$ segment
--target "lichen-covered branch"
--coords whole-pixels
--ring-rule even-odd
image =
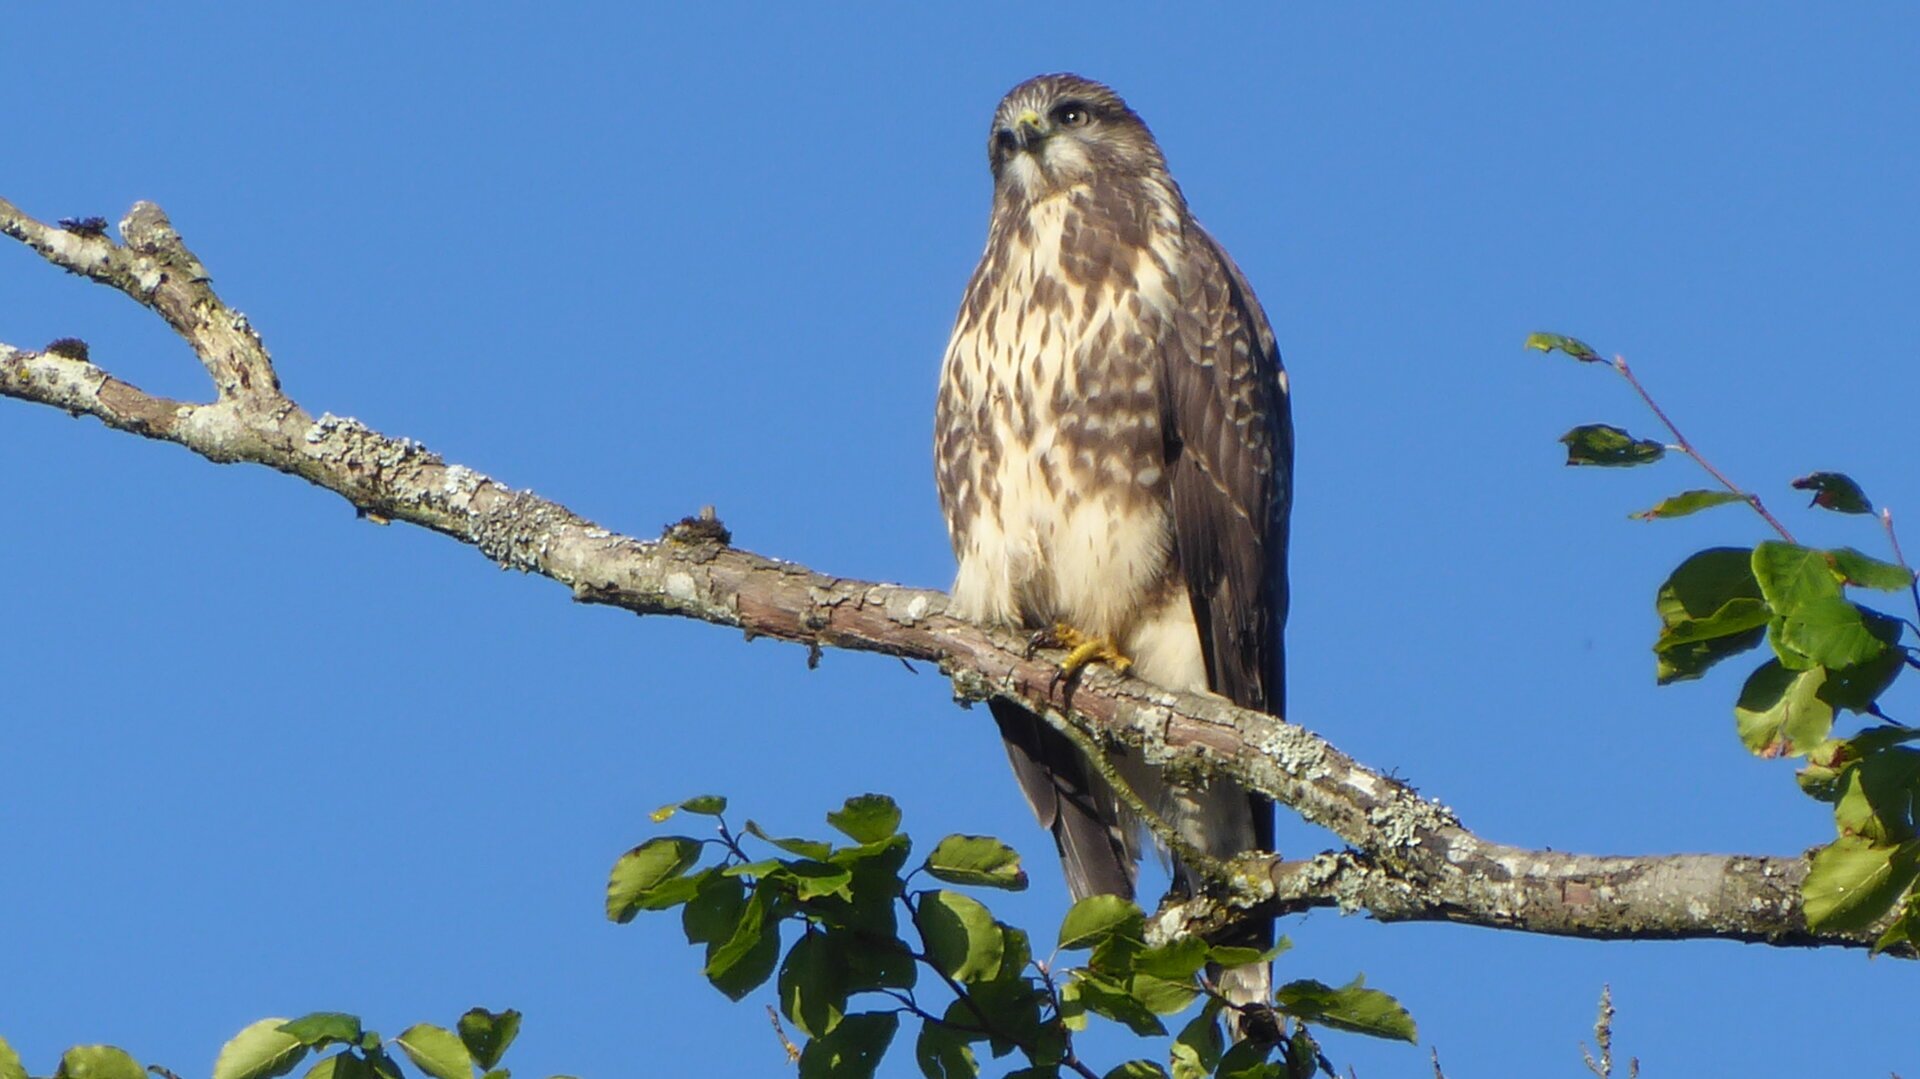
[[[1798,905],[1804,859],[1731,856],[1595,857],[1503,847],[1468,832],[1449,810],[1350,758],[1305,728],[1210,697],[1177,693],[1098,668],[1065,682],[1049,657],[1031,655],[1023,640],[948,617],[940,592],[835,577],[735,548],[718,520],[691,517],[651,541],[617,535],[557,504],[444,460],[412,440],[383,435],[352,419],[311,415],[282,394],[270,357],[246,318],[218,299],[203,268],[156,206],[140,202],[120,225],[122,244],[88,221],[48,227],[0,199],[0,231],[31,246],[49,262],[117,289],[156,312],[193,347],[214,383],[214,400],[192,404],[149,395],[93,364],[83,343],[70,338],[36,351],[0,343],[0,394],[96,417],[112,428],[179,444],[213,461],[263,464],[336,492],[369,518],[418,524],[467,543],[498,564],[552,578],[580,601],[693,618],[806,645],[876,652],[938,663],[964,701],[1009,698],[1091,738],[1195,774],[1225,775],[1276,798],[1351,846],[1301,863],[1254,855],[1234,862],[1214,897],[1193,900],[1161,912],[1160,928],[1206,927],[1257,905],[1284,912],[1320,905],[1367,911],[1383,920],[1435,920],[1597,938],[1719,938],[1803,945],[1869,946],[1873,932],[1813,932]]]

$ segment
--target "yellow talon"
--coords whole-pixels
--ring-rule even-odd
[[[1069,675],[1075,674],[1090,663],[1103,662],[1117,673],[1125,673],[1132,665],[1133,661],[1121,652],[1117,642],[1110,636],[1094,637],[1063,623],[1058,623],[1053,627],[1052,636],[1061,646],[1069,649],[1068,654],[1059,663],[1060,670]]]

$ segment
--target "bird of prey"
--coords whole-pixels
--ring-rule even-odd
[[[1285,376],[1268,321],[1243,275],[1217,242],[1195,222],[1150,130],[1112,89],[1083,77],[1054,73],[1013,87],[997,107],[987,147],[995,189],[985,251],[966,289],[943,363],[934,437],[938,490],[958,563],[951,610],[976,622],[1033,629],[1056,627],[1075,648],[1071,663],[1094,654],[1166,687],[1217,694],[1239,705],[1279,714],[1283,706],[1282,630],[1288,604],[1285,558],[1291,490],[1292,434]],[[991,705],[1025,796],[1057,842],[1072,895],[1135,894],[1139,829],[1103,777],[1062,733],[1016,705],[997,700]],[[1192,846],[1219,859],[1273,846],[1273,805],[1224,779],[1194,786],[1163,780],[1156,769],[1122,755],[1114,770]],[[1255,964],[1222,972],[1218,986],[1235,1003],[1270,1003],[1269,968]],[[1233,943],[1271,942],[1271,922],[1246,929]],[[1175,859],[1176,884],[1192,890],[1199,883]]]

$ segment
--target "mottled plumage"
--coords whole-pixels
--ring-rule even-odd
[[[1287,608],[1285,565],[1292,443],[1284,374],[1266,318],[1237,267],[1192,217],[1149,130],[1111,89],[1075,75],[1048,75],[1022,83],[999,104],[988,144],[995,188],[986,249],[966,291],[943,365],[935,432],[937,484],[959,566],[952,593],[955,613],[984,622],[1039,629],[1057,622],[1116,641],[1144,679],[1278,713],[1283,703],[1281,631]],[[1137,829],[1106,784],[1064,737],[1029,712],[997,702],[994,710],[1025,794],[1057,841],[1073,894],[1134,894]],[[1120,772],[1196,846],[1222,858],[1272,845],[1272,805],[1226,781],[1199,790],[1166,784],[1142,762],[1122,759]],[[1266,996],[1265,968],[1229,972],[1228,989],[1240,1000]]]

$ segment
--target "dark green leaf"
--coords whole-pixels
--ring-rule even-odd
[[[738,879],[715,873],[707,876],[701,883],[694,897],[688,900],[682,911],[683,929],[690,944],[715,944],[727,940],[732,934],[746,905],[746,885]]]
[[[302,1060],[308,1051],[299,1039],[280,1030],[286,1019],[274,1018],[260,1020],[246,1027],[222,1047],[213,1068],[212,1079],[267,1079],[286,1074]]]
[[[405,1079],[404,1074],[396,1061],[383,1048],[367,1051],[365,1059],[368,1071],[377,1079]]]
[[[892,935],[874,936],[835,929],[827,931],[825,938],[830,963],[837,968],[848,994],[884,988],[910,989],[916,984],[918,967],[904,943]]]
[[[1211,1076],[1226,1049],[1226,1040],[1219,1017],[1221,1006],[1211,999],[1195,1018],[1188,1022],[1176,1035],[1171,1046],[1171,1063],[1172,1079],[1206,1079]]]
[[[352,1045],[358,1043],[363,1033],[361,1019],[351,1014],[336,1012],[315,1012],[283,1024],[278,1028],[281,1032],[290,1035],[309,1048],[322,1048],[333,1043]]]
[[[941,1023],[924,1022],[915,1045],[916,1060],[925,1079],[972,1079],[979,1075],[979,1065],[966,1038]]]
[[[1683,561],[1661,586],[1656,595],[1656,609],[1662,624],[1661,640],[1656,642],[1660,683],[1696,678],[1718,661],[1758,644],[1763,635],[1762,623],[1749,623],[1762,592],[1751,568],[1752,552],[1743,548],[1719,547],[1700,551]],[[1679,626],[1691,643],[1677,643],[1671,636]],[[1722,636],[1705,636],[1712,631]]]
[[[1746,501],[1745,496],[1725,491],[1697,490],[1686,491],[1666,499],[1646,510],[1630,514],[1631,519],[1648,520],[1667,519],[1690,515],[1705,509],[1736,502]]]
[[[484,1070],[492,1070],[518,1035],[522,1017],[518,1010],[508,1009],[497,1013],[476,1007],[463,1014],[457,1022],[458,1033],[477,1066]]]
[[[1277,1006],[1283,1011],[1299,1019],[1356,1033],[1417,1043],[1416,1025],[1404,1008],[1391,996],[1381,991],[1365,988],[1363,978],[1357,978],[1337,990],[1313,979],[1296,981],[1281,987],[1276,994]]]
[[[1215,1074],[1221,1079],[1271,1079],[1276,1076],[1284,1075],[1284,1072],[1267,1063],[1274,1047],[1271,1043],[1255,1039],[1241,1041],[1231,1047],[1222,1057]]]
[[[1750,751],[1765,758],[1804,754],[1828,738],[1833,722],[1833,708],[1819,696],[1827,675],[1822,667],[1796,671],[1784,667],[1776,660],[1768,660],[1747,679],[1734,710],[1740,738]]]
[[[1004,945],[1000,928],[984,905],[958,892],[941,890],[922,894],[915,912],[928,957],[935,968],[964,984],[996,978],[1000,970]]]
[[[769,908],[774,901],[774,890],[769,884],[757,886],[743,908],[731,935],[722,943],[709,946],[705,972],[710,982],[731,1000],[738,1001],[771,977],[779,957],[779,922],[769,916]]]
[[[1920,750],[1896,745],[1866,754],[1844,772],[1840,782],[1841,796],[1836,804],[1835,821],[1841,834],[1862,836],[1879,845],[1895,845],[1915,837],[1915,799],[1920,790]]]
[[[1870,926],[1888,912],[1910,886],[1920,868],[1920,840],[1910,841],[1897,847],[1879,846],[1860,836],[1842,836],[1813,855],[1803,887],[1803,912],[1809,926],[1817,930],[1859,930]]]
[[[895,835],[881,841],[837,850],[828,858],[829,864],[847,867],[853,874],[850,899],[835,895],[823,895],[809,904],[808,911],[828,924],[889,938],[897,933],[896,900],[903,890],[899,872],[910,852],[911,842],[903,835]]]
[[[877,843],[894,835],[901,820],[901,813],[894,800],[884,795],[868,794],[848,799],[841,809],[828,814],[827,820],[830,825],[861,844]]]
[[[1550,353],[1556,349],[1581,362],[1604,362],[1601,356],[1582,341],[1568,336],[1541,332],[1536,332],[1528,335],[1524,343],[1524,347]]]
[[[728,804],[727,797],[716,795],[703,795],[691,798],[679,803],[679,808],[690,813],[717,817],[724,813]]]
[[[1124,1062],[1105,1073],[1102,1079],[1167,1079],[1167,1072],[1156,1063],[1142,1059]]]
[[[1871,512],[1871,506],[1862,489],[1855,481],[1843,474],[1835,472],[1814,472],[1790,482],[1794,489],[1814,491],[1811,505],[1847,514],[1866,514]]]
[[[796,898],[803,902],[830,895],[846,899],[852,899],[853,871],[845,866],[810,860],[801,859],[786,863],[773,876],[793,886]]]
[[[63,1054],[55,1074],[55,1079],[147,1079],[146,1070],[126,1051],[110,1045],[87,1045],[70,1047]]]
[[[941,841],[927,859],[927,870],[933,876],[948,883],[985,886],[1018,891],[1026,888],[1028,880],[1021,867],[1018,853],[997,839],[982,836],[950,835]]]
[[[846,1015],[831,1033],[809,1041],[803,1050],[799,1064],[799,1079],[867,1079],[872,1076],[898,1028],[898,1019],[893,1013],[864,1012]]]
[[[1914,584],[1913,571],[1903,566],[1874,559],[1853,548],[1841,548],[1826,552],[1834,570],[1844,578],[1847,584],[1884,591],[1895,592],[1906,590]]]
[[[393,1040],[418,1069],[435,1079],[473,1079],[473,1061],[462,1039],[453,1032],[432,1024],[418,1023],[404,1031]]]
[[[1904,667],[1903,652],[1896,648],[1888,648],[1865,663],[1827,671],[1826,681],[1820,691],[1821,699],[1836,708],[1844,708],[1857,713],[1868,711]]]
[[[1073,969],[1071,973],[1078,992],[1080,1004],[1087,1010],[1123,1024],[1137,1034],[1152,1037],[1164,1035],[1166,1031],[1164,1025],[1146,1005],[1132,995],[1128,987],[1102,975],[1083,969]]]
[[[622,856],[613,867],[607,888],[606,912],[609,919],[622,923],[628,922],[662,886],[678,878],[697,861],[701,850],[700,842],[686,837],[668,836],[649,840]]]
[[[801,838],[783,838],[771,836],[753,821],[749,820],[744,828],[746,832],[788,853],[814,860],[824,860],[828,858],[832,850],[831,844],[824,841],[812,840]]]
[[[318,1061],[301,1079],[375,1079],[375,1072],[363,1059],[348,1049]]]
[[[1910,951],[1920,948],[1920,890],[1910,891],[1900,913],[1873,945],[1871,953],[1875,955],[1893,948],[1900,947]]]
[[[1286,1079],[1310,1079],[1323,1068],[1324,1058],[1316,1041],[1305,1024],[1297,1024],[1285,1047]],[[1326,1068],[1327,1073],[1331,1073],[1331,1068]]]
[[[1065,950],[1075,950],[1089,948],[1116,934],[1137,940],[1143,935],[1145,914],[1130,900],[1115,895],[1094,895],[1076,902],[1064,917],[1060,930],[1058,947]]]
[[[1575,466],[1628,467],[1656,462],[1664,456],[1665,446],[1657,441],[1635,438],[1623,429],[1603,424],[1589,424],[1573,428],[1559,439],[1567,448],[1567,465]]]
[[[838,1024],[843,1015],[848,994],[833,949],[824,933],[808,932],[800,937],[781,964],[777,984],[782,1011],[802,1032],[812,1037],[822,1036]]]

